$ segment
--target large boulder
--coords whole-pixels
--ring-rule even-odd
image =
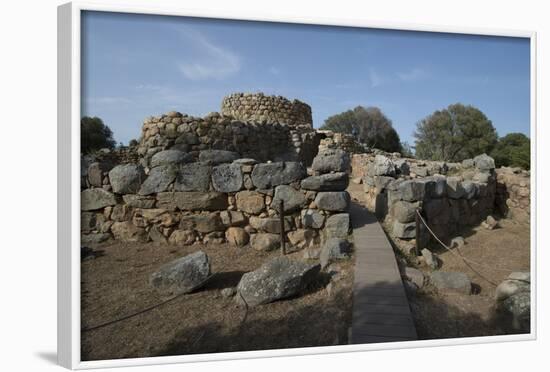
[[[280,218],[276,217],[271,217],[263,218],[255,216],[251,216],[249,220],[250,226],[255,229],[261,231],[275,234],[279,234],[281,231],[281,225]],[[291,230],[291,222],[290,224],[291,218],[286,216],[284,219],[284,227],[285,231]]]
[[[214,192],[166,192],[157,194],[157,207],[165,209],[174,210],[178,209],[186,211],[199,211],[203,210],[210,211],[225,210],[228,206],[228,198],[224,193]]]
[[[530,316],[531,312],[530,305],[530,291],[522,291],[514,294],[499,302],[496,309],[502,314],[506,315],[511,319],[510,323],[511,328],[517,331],[526,332],[530,332],[530,325],[531,321]]]
[[[419,202],[398,201],[392,205],[391,210],[391,214],[394,219],[403,224],[408,223],[415,221],[416,210],[419,208]]]
[[[236,201],[236,205],[238,210],[251,214],[259,214],[264,210],[265,206],[265,202],[264,195],[255,191],[240,191],[235,195]]]
[[[448,177],[446,182],[447,184],[447,194],[449,198],[454,199],[459,199],[465,196],[465,191],[462,185],[461,179],[458,177]]]
[[[342,150],[338,149],[329,149],[319,153],[313,160],[312,169],[317,172],[323,174],[323,173],[338,172],[345,172],[349,170],[350,166],[350,159],[348,153]]]
[[[316,279],[320,269],[320,265],[311,264],[303,262],[290,260],[288,257],[277,257],[267,262],[255,271],[244,274],[241,279],[237,287],[238,292],[236,298],[241,301],[244,301],[247,306],[251,307],[272,302],[281,299],[297,295],[304,290],[307,285]]]
[[[402,200],[411,202],[418,201],[422,201],[424,197],[426,189],[426,181],[422,180],[408,180],[399,184],[399,191],[401,195]]]
[[[382,155],[376,155],[374,160],[369,166],[368,173],[372,176],[391,176],[391,177],[395,176],[396,172],[395,164],[387,157]]]
[[[153,155],[150,162],[150,165],[152,168],[161,165],[177,165],[193,161],[193,157],[191,154],[187,153],[177,150],[170,149],[168,150],[160,151]]]
[[[212,171],[212,184],[215,190],[221,192],[227,193],[234,192],[241,190],[243,183],[243,176],[240,164],[220,164],[222,165],[215,166]]]
[[[101,209],[105,207],[115,205],[116,201],[115,195],[101,188],[96,188],[92,189],[86,189],[81,192],[81,210],[85,211],[96,210]]]
[[[271,251],[280,248],[280,235],[276,234],[268,233],[259,233],[251,235],[250,244],[252,248],[258,251]]]
[[[251,175],[252,181],[254,186],[259,189],[266,189],[285,184],[289,184],[303,179],[306,175],[306,170],[300,162],[276,162],[272,163],[263,163],[255,165]]]
[[[323,235],[324,241],[334,238],[346,239],[348,237],[350,226],[350,218],[348,213],[340,213],[329,216],[326,220],[325,226],[323,230]]]
[[[301,215],[301,221],[303,226],[307,228],[320,229],[324,226],[325,216],[319,211],[315,209],[308,209],[306,210],[302,210]]]
[[[392,235],[397,238],[404,239],[410,239],[415,238],[416,234],[416,226],[415,222],[407,223],[402,223],[398,221],[394,221],[392,227]]]
[[[315,203],[319,209],[330,211],[346,211],[349,206],[350,202],[350,197],[347,191],[338,191],[336,192],[319,192],[315,199]]]
[[[448,224],[451,218],[451,208],[449,204],[448,199],[433,199],[426,201],[423,205],[423,209],[427,220],[429,224],[436,225],[443,225]]]
[[[409,175],[410,173],[410,166],[406,159],[394,159],[393,162],[395,166],[397,173],[403,175]]]
[[[530,292],[530,273],[526,272],[514,272],[509,275],[507,279],[500,283],[497,287],[495,291],[495,297],[497,301],[502,301],[511,296],[517,293],[522,292]]]
[[[174,191],[201,191],[205,192],[209,190],[209,188],[211,177],[212,167],[206,164],[198,162],[184,164],[179,167],[174,185]]]
[[[199,161],[214,165],[225,163],[230,163],[240,158],[239,154],[235,152],[224,150],[204,150],[199,153]]]
[[[405,278],[415,284],[417,288],[422,288],[424,284],[425,278],[423,272],[415,268],[411,267],[405,267],[404,274]]]
[[[173,183],[176,178],[177,172],[177,168],[172,165],[158,165],[156,168],[152,168],[148,176],[141,186],[139,193],[141,195],[149,195],[162,192],[167,191],[169,186]]]
[[[249,236],[248,234],[243,228],[239,227],[229,227],[225,232],[225,237],[229,244],[234,246],[241,247],[246,245],[249,241]]]
[[[312,246],[315,242],[315,231],[308,229],[296,229],[298,230],[291,231],[287,233],[288,240],[292,249],[297,250]]]
[[[347,240],[338,238],[332,238],[325,241],[322,248],[320,253],[320,257],[321,267],[324,268],[328,265],[335,260],[338,260],[348,258],[351,252],[349,243]]]
[[[426,184],[426,188],[425,193],[431,198],[442,198],[446,196],[447,192],[447,180],[445,176],[439,175],[433,175],[430,179]]]
[[[349,181],[347,173],[343,172],[338,172],[316,176],[312,176],[304,179],[301,183],[301,188],[306,190],[321,191],[342,191],[346,189]]]
[[[495,164],[494,159],[487,155],[488,154],[483,154],[475,157],[474,157],[473,161],[476,168],[483,171],[489,171],[495,169]]]
[[[198,231],[202,233],[207,233],[217,231],[224,231],[225,228],[220,218],[219,214],[215,213],[208,214],[199,214],[184,216],[181,217],[179,228],[181,230],[194,230]]]
[[[177,259],[163,266],[157,271],[150,276],[150,284],[159,292],[164,295],[175,295],[187,293],[197,289],[206,283],[211,274],[208,256],[203,251],[198,251],[189,255]]]
[[[449,272],[438,271],[431,273],[430,278],[432,284],[439,290],[445,292],[465,294],[471,294],[471,282],[467,275],[463,273],[459,272]]]
[[[139,208],[141,209],[154,208],[154,207],[156,200],[154,197],[137,195],[133,194],[125,194],[127,195],[123,195],[123,197],[124,203],[130,207]]]
[[[478,184],[471,181],[463,181],[462,183],[462,187],[464,191],[464,197],[469,200],[474,198],[478,195],[479,189]]]
[[[120,194],[135,194],[139,191],[141,184],[145,179],[145,174],[143,169],[144,168],[137,164],[122,164],[113,168],[109,173],[110,186],[111,185],[114,192]]]
[[[135,226],[132,222],[128,221],[122,222],[114,222],[111,227],[111,231],[115,239],[127,242],[146,242],[148,239],[148,235],[145,229],[140,227]]]
[[[284,204],[284,212],[290,212],[298,210],[305,206],[307,203],[307,199],[305,195],[300,191],[290,186],[286,185],[280,185],[275,188],[275,193],[271,204],[272,208],[280,212],[280,201],[282,200]]]
[[[174,230],[171,234],[169,238],[169,242],[172,244],[179,245],[190,245],[194,243],[196,239],[196,235],[194,231],[192,230]]]
[[[95,187],[102,187],[103,184],[104,174],[109,171],[113,168],[112,164],[108,162],[94,162],[89,165],[87,172],[88,180],[90,184]]]

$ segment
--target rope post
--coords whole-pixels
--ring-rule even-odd
[[[415,244],[415,252],[416,256],[420,256],[421,247],[420,246],[420,209],[418,208],[416,209],[415,218],[415,237],[416,235]]]
[[[285,239],[284,212],[284,202],[281,198],[279,206],[280,224],[280,231],[281,249],[281,253],[283,256],[286,255],[285,243]]]

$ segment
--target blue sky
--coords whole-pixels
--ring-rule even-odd
[[[392,121],[402,140],[414,144],[413,132],[418,121],[436,110],[457,102],[474,105],[487,115],[501,136],[511,132],[530,133],[530,56],[528,39],[427,33],[416,32],[236,21],[94,12],[85,12],[82,23],[82,115],[100,116],[112,130],[117,141],[125,143],[138,136],[144,118],[174,110],[193,115],[200,115],[219,110],[222,97],[233,92],[263,92],[302,100],[312,106],[314,126],[319,128],[327,117],[359,105],[379,107]]]

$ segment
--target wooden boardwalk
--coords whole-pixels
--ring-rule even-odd
[[[355,344],[415,340],[417,339],[416,331],[392,246],[374,215],[357,203],[352,202],[350,213],[352,221],[353,229],[356,260],[355,265],[353,291],[353,316],[350,343]]]

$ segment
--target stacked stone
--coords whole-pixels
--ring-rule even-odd
[[[283,123],[292,126],[305,125],[312,128],[312,120],[311,107],[303,102],[296,100],[291,101],[281,96],[267,96],[262,93],[235,93],[225,97],[222,101],[221,108],[222,114],[243,121],[253,121],[263,123]]]
[[[530,172],[517,168],[502,167],[496,170],[497,177],[496,204],[500,213],[504,216],[520,223],[530,223]]]
[[[87,174],[89,179],[99,172],[100,178],[86,182],[91,186],[81,192],[81,227],[83,243],[97,243],[112,238],[125,241],[169,243],[186,245],[196,242],[228,242],[237,246],[251,245],[256,250],[273,250],[280,246],[279,201],[284,201],[286,235],[292,249],[311,248],[332,237],[348,238],[349,216],[346,212],[349,204],[349,196],[345,190],[348,178],[344,170],[349,167],[349,158],[342,152],[314,161],[315,174],[307,178],[306,170],[300,162],[282,162],[260,163],[253,159],[241,158],[238,153],[222,150],[204,150],[199,152],[198,162],[188,153],[172,149],[158,152],[151,157],[148,169],[135,163],[117,165],[109,170],[102,164],[91,164]]]
[[[398,154],[377,154],[369,155],[363,171],[356,171],[364,173],[363,181],[369,208],[375,211],[378,217],[385,220],[393,236],[402,239],[420,239],[423,245],[430,238],[425,229],[421,229],[422,236],[416,237],[415,213],[417,209],[422,213],[430,227],[442,240],[450,240],[461,226],[478,224],[493,212],[495,198],[496,184],[494,160],[485,154],[457,163],[435,162],[401,158]],[[365,161],[365,156],[360,157]]]
[[[215,113],[210,113],[203,118],[190,116],[176,112],[171,112],[155,117],[149,117],[144,122],[137,152],[142,159],[142,166],[149,166],[149,162],[153,155],[164,150],[173,149],[189,153],[197,160],[200,151],[208,149],[234,151],[238,152],[244,157],[253,157],[261,161],[274,160],[281,154],[286,153],[291,147],[289,142],[290,134],[290,129],[288,125],[280,124],[262,124],[254,122],[245,122]]]
[[[322,130],[317,132],[324,137],[320,142],[319,146],[319,150],[323,151],[327,149],[341,149],[349,153],[365,153],[371,151],[367,146],[356,141],[352,135],[348,134],[335,132],[328,130]]]

